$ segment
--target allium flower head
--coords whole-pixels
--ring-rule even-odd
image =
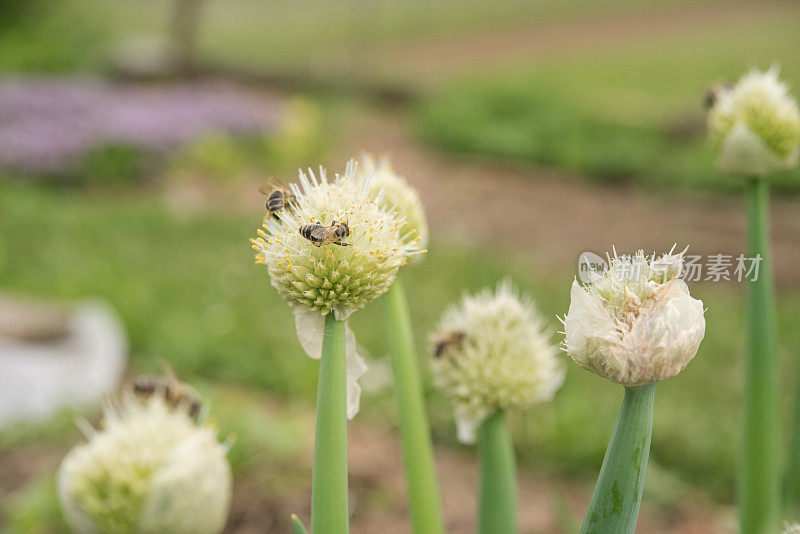
[[[786,522],[785,521],[784,526],[783,534],[800,534],[800,523],[792,523]]]
[[[266,265],[272,284],[294,309],[296,329],[301,345],[310,357],[319,359],[321,355],[324,316],[332,311],[338,320],[346,320],[351,313],[386,292],[394,280],[399,267],[406,263],[409,257],[422,252],[419,247],[420,237],[404,230],[408,222],[393,208],[383,207],[381,193],[374,197],[368,188],[369,180],[357,179],[357,163],[350,161],[343,176],[337,174],[331,182],[322,168],[318,179],[312,171],[299,173],[299,185],[290,185],[296,202],[279,213],[278,218],[266,217],[258,238],[252,240],[257,262]],[[353,417],[358,412],[360,391],[357,379],[367,370],[363,360],[357,353],[355,338],[348,327],[346,338],[347,365],[348,417]],[[308,224],[328,226],[335,222],[346,222],[351,232],[340,244],[332,243],[317,246],[301,234],[300,228]]]
[[[497,410],[522,408],[551,399],[563,381],[563,367],[557,357],[558,347],[552,344],[544,322],[532,301],[519,297],[508,280],[499,284],[494,294],[488,288],[473,296],[465,296],[459,304],[447,310],[438,325],[434,358],[431,363],[434,382],[454,404],[455,415],[460,441],[467,443],[474,442],[476,429],[485,418]]]
[[[87,432],[88,443],[74,447],[63,460],[58,472],[58,492],[66,518],[77,533],[137,533],[216,534],[224,528],[229,508],[232,485],[231,469],[225,455],[228,448],[217,441],[216,433],[211,427],[196,424],[185,408],[166,401],[164,394],[155,394],[145,401],[126,396],[120,407],[108,406],[104,411],[104,428]]]
[[[800,113],[796,102],[789,93],[787,85],[779,80],[777,66],[765,72],[754,70],[743,76],[733,88],[720,88],[708,118],[709,130],[711,142],[718,154],[718,165],[725,171],[747,175],[764,175],[776,170],[792,167],[797,163],[800,140]]]
[[[333,181],[328,181],[324,169],[320,169],[320,178],[316,177],[313,172],[299,174],[299,186],[291,184],[298,206],[282,210],[278,219],[266,218],[257,238],[252,240],[258,262],[266,265],[273,285],[292,306],[301,306],[324,315],[332,310],[340,320],[385,292],[394,280],[398,268],[406,262],[408,257],[420,252],[419,236],[414,237],[405,232],[406,221],[396,210],[381,208],[382,198],[373,198],[368,189],[368,182],[356,179],[356,164],[351,161],[347,166],[344,176],[337,175]],[[300,234],[300,227],[307,224],[329,226],[334,222],[347,222],[351,235],[344,241],[348,246],[332,244],[317,246]]]
[[[565,332],[564,349],[578,365],[613,381],[629,386],[641,385],[669,378],[679,373],[696,354],[705,332],[704,308],[702,302],[691,297],[684,281],[679,277],[682,273],[684,252],[647,257],[640,251],[634,256],[615,256],[610,259],[610,268],[594,282],[584,287],[573,281],[569,311],[564,319]]]
[[[394,208],[400,215],[405,217],[407,224],[404,228],[405,233],[419,237],[418,246],[425,249],[429,239],[429,230],[424,208],[419,193],[401,176],[394,171],[389,160],[384,158],[376,162],[370,155],[366,154],[361,157],[361,177],[368,180],[368,190],[375,196],[382,195],[381,205],[387,208]],[[420,259],[423,256],[415,256]]]

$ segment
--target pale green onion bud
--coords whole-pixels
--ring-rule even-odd
[[[313,172],[299,174],[299,185],[290,185],[296,201],[279,213],[278,218],[267,216],[257,238],[251,240],[256,251],[256,262],[266,265],[272,284],[293,308],[298,337],[307,355],[318,360],[321,354],[324,316],[333,311],[337,320],[346,320],[350,314],[386,292],[394,280],[399,267],[405,264],[410,256],[424,252],[419,247],[420,237],[405,231],[406,220],[394,210],[382,208],[380,195],[373,197],[368,188],[369,180],[356,179],[357,164],[350,160],[344,174],[329,181],[323,168],[318,178]],[[356,380],[367,370],[363,360],[357,353],[355,339],[348,327],[347,334],[347,380],[348,418],[357,414],[360,389]],[[334,222],[347,223],[351,233],[339,243],[329,243],[317,246],[300,233],[300,228],[308,223],[329,226]]]
[[[721,87],[715,95],[714,104],[708,116],[709,133],[712,144],[717,152],[719,167],[728,172],[746,175],[765,175],[771,172],[792,167],[797,164],[800,141],[800,113],[796,102],[789,93],[787,85],[779,80],[777,66],[765,72],[754,70],[743,76],[733,88]]]
[[[90,430],[87,435],[88,443],[74,447],[63,460],[58,472],[58,493],[66,518],[77,533],[137,533],[214,534],[221,532],[225,526],[231,498],[232,478],[230,466],[226,457],[227,447],[219,443],[213,428],[195,422],[186,409],[164,401],[164,394],[153,394],[146,401],[127,397],[119,407],[107,406],[104,412],[104,427],[99,430]]]
[[[610,380],[630,387],[659,381],[677,375],[696,354],[705,332],[704,303],[691,297],[684,281],[679,277],[682,273],[684,252],[647,257],[640,251],[635,255],[610,258],[610,268],[593,282],[584,287],[573,281],[569,311],[563,321],[565,329],[564,349],[578,365]]]
[[[419,236],[418,246],[423,249],[428,245],[429,235],[428,224],[421,198],[417,190],[410,185],[405,178],[395,172],[389,160],[384,158],[376,162],[370,155],[364,154],[361,159],[360,166],[360,175],[364,178],[368,178],[368,188],[374,197],[381,195],[380,205],[387,209],[394,208],[399,215],[405,217],[407,224],[404,228],[404,232],[413,235]],[[415,256],[420,259],[423,256]]]
[[[544,320],[530,299],[520,297],[507,280],[499,284],[494,295],[488,288],[473,296],[465,296],[459,304],[447,310],[440,321],[434,341],[434,357],[431,364],[434,383],[453,402],[459,440],[466,443],[475,442],[475,431],[485,418],[500,409],[504,410],[525,408],[551,399],[563,381],[564,369],[557,357],[558,349],[551,341]]]

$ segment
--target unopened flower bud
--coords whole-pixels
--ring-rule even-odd
[[[696,354],[705,332],[704,303],[691,297],[687,286],[680,276],[683,266],[683,253],[648,257],[640,250],[635,256],[614,256],[610,262],[610,268],[593,282],[584,287],[573,281],[569,311],[564,319],[565,334],[564,349],[579,366],[626,386],[637,386],[662,380],[677,375]]]

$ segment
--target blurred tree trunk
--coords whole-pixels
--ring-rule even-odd
[[[171,42],[170,59],[177,73],[186,76],[193,74],[196,70],[196,58],[197,52],[199,23],[202,0],[175,0],[170,30],[171,34]]]

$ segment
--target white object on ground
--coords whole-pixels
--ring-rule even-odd
[[[115,389],[125,369],[127,345],[125,333],[117,315],[107,303],[95,300],[82,302],[70,310],[65,322],[63,335],[56,338],[39,340],[18,338],[0,332],[0,428],[12,422],[49,418],[64,407],[96,402],[104,395]]]

